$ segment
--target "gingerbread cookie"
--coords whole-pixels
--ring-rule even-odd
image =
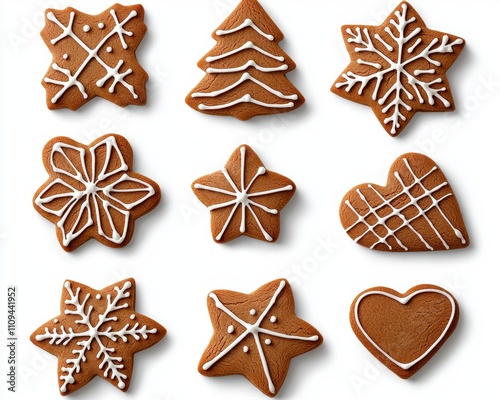
[[[129,388],[133,367],[133,354],[153,346],[167,334],[165,328],[154,320],[135,311],[135,281],[131,277],[99,290],[93,289],[85,285],[69,280],[65,282],[62,293],[60,314],[40,326],[30,337],[31,341],[40,348],[58,357],[58,374],[59,390],[62,395],[68,395],[82,387],[96,376],[101,377],[125,392]]]
[[[370,249],[399,252],[404,251],[425,251],[454,249],[468,247],[469,239],[458,203],[452,189],[445,176],[433,160],[421,154],[415,153],[408,153],[397,158],[390,169],[386,186],[381,186],[374,184],[364,184],[356,186],[345,195],[340,207],[340,220],[348,235],[357,243]]]
[[[414,374],[428,362],[455,330],[459,319],[459,307],[453,296],[447,291],[439,286],[429,285],[417,285],[403,294],[392,289],[384,287],[376,287],[363,291],[353,301],[350,312],[350,320],[353,331],[364,346],[379,360],[387,367],[401,378],[406,379]]]
[[[213,173],[199,178],[193,182],[192,187],[195,194],[203,204],[207,206],[211,214],[211,227],[213,239],[219,243],[224,243],[243,235],[266,241],[273,242],[278,239],[280,228],[280,211],[288,202],[295,192],[295,184],[289,179],[277,173],[267,170],[255,152],[248,145],[241,145],[231,156],[222,170]]]
[[[160,187],[153,181],[133,171],[133,156],[131,146],[124,137],[114,134],[109,134],[98,138],[88,145],[84,145],[66,137],[56,137],[46,144],[43,151],[43,163],[49,175],[48,179],[34,194],[33,205],[38,212],[56,225],[56,234],[63,249],[67,251],[73,251],[88,240],[93,238],[110,247],[123,247],[131,240],[136,219],[154,209],[161,199]]]
[[[142,105],[146,103],[146,83],[149,77],[137,61],[135,52],[146,32],[144,21],[144,8],[140,5],[124,6],[117,3],[98,15],[88,15],[70,7],[63,10],[48,9],[45,14],[47,22],[40,34],[53,56],[51,65],[42,82],[46,90],[46,102],[49,109],[69,108],[75,110],[97,96],[104,98],[120,106],[125,106],[129,104]]]
[[[208,114],[231,115],[241,120],[247,120],[257,115],[281,113],[293,110],[304,103],[304,98],[286,77],[286,73],[296,68],[295,63],[281,48],[278,43],[285,37],[262,7],[257,0],[243,0],[211,36],[218,42],[214,48],[201,59],[198,64],[199,68],[205,71],[206,75],[201,81],[186,97],[186,103],[195,110]]]
[[[421,17],[409,3],[405,1],[398,5],[389,17],[379,26],[361,25],[347,25],[342,27],[342,35],[352,61],[331,87],[332,92],[349,100],[370,106],[384,128],[392,136],[399,135],[417,111],[453,111],[455,107],[449,84],[445,74],[464,48],[465,42],[462,38],[427,28]]]
[[[205,376],[217,376],[239,374],[244,376],[266,395],[273,397],[278,393],[285,379],[291,358],[316,348],[322,343],[323,337],[314,327],[296,316],[293,295],[290,285],[285,279],[279,279],[266,284],[250,294],[239,293],[227,290],[217,290],[210,293],[207,300],[214,333],[199,363],[198,371]]]

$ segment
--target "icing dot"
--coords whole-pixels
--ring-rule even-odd
[[[256,314],[256,310],[255,309],[252,309],[248,312],[252,315],[255,315]]]
[[[229,325],[227,331],[230,335],[232,333],[234,332],[234,327],[233,325]]]
[[[98,294],[94,297],[98,300],[102,299],[101,298],[101,294]]]
[[[119,382],[118,386],[120,389],[124,389],[125,387],[125,383],[123,382]]]
[[[248,346],[244,346],[243,348],[243,352],[247,353],[249,350]]]
[[[277,319],[277,317],[275,316],[271,316],[270,321],[270,322],[275,323]]]
[[[59,321],[56,317],[53,321],[54,323],[58,323]]]
[[[130,319],[134,320],[136,318],[135,314],[131,314],[130,317]]]
[[[105,23],[99,22],[98,25],[99,28],[102,29],[103,29],[105,25],[103,24]]]
[[[113,49],[112,48],[111,46],[108,46],[106,49],[107,52],[110,53],[111,53]]]
[[[68,57],[68,54],[64,53],[66,54],[62,54],[64,55],[62,56],[64,60],[68,59],[69,55]]]
[[[270,345],[271,344],[271,340],[270,339],[266,339],[264,343],[267,345]]]
[[[90,30],[90,26],[88,25],[84,25],[83,27],[83,31],[85,32],[89,32]]]

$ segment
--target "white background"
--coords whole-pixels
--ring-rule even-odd
[[[197,373],[198,360],[213,332],[206,309],[206,295],[215,288],[250,292],[268,281],[285,276],[292,282],[299,315],[319,329],[325,337],[323,346],[293,360],[287,379],[277,399],[302,399],[473,398],[498,391],[498,310],[496,306],[498,254],[498,114],[500,99],[498,24],[500,4],[497,0],[413,0],[413,4],[429,27],[463,37],[468,41],[464,51],[448,73],[458,110],[452,113],[419,113],[398,138],[389,138],[370,109],[331,94],[330,86],[349,61],[339,32],[342,24],[379,24],[397,4],[387,0],[358,0],[349,6],[333,1],[261,0],[262,4],[286,36],[281,45],[299,67],[287,76],[307,98],[304,107],[278,117],[260,117],[244,122],[228,117],[215,117],[195,112],[184,103],[184,97],[205,74],[195,64],[215,43],[210,35],[235,6],[235,0],[144,1],[148,31],[137,55],[150,76],[147,106],[122,108],[98,98],[74,112],[68,110],[50,111],[45,107],[45,92],[40,82],[52,58],[39,35],[45,7],[63,8],[69,5],[95,15],[112,4],[99,1],[5,1],[0,16],[1,59],[0,64],[0,254],[1,270],[0,325],[6,327],[7,284],[18,286],[18,391],[8,399],[58,399],[57,359],[29,342],[31,332],[58,312],[63,280],[72,279],[99,289],[123,278],[134,277],[137,282],[137,311],[156,319],[168,329],[167,337],[156,346],[136,355],[131,387],[126,395],[98,377],[70,397],[75,400],[92,398],[157,400],[198,399],[257,399],[266,397],[242,377],[206,378]],[[61,134],[86,143],[109,131],[126,136],[134,148],[135,170],[159,182],[164,197],[156,210],[138,220],[133,240],[126,248],[115,250],[91,240],[73,253],[63,252],[56,238],[54,225],[38,215],[31,205],[33,193],[47,179],[40,153],[46,141]],[[338,216],[339,203],[346,191],[362,182],[384,183],[392,160],[409,150],[429,154],[444,171],[458,198],[471,239],[470,248],[458,251],[412,254],[393,254],[371,251],[354,244],[342,229]],[[438,284],[452,291],[462,308],[459,327],[440,351],[412,380],[401,380],[372,357],[351,332],[348,317],[350,302],[360,291],[380,284],[403,292],[420,283]],[[251,145],[267,167],[294,180],[299,190],[282,213],[281,238],[274,244],[242,238],[221,246],[211,241],[208,211],[197,202],[189,186],[195,178],[221,168],[234,149],[243,142]],[[6,330],[0,336],[0,371],[7,371]],[[2,372],[1,394],[7,392],[6,375]],[[321,243],[330,243],[327,251],[318,250]]]

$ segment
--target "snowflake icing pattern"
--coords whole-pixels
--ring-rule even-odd
[[[135,295],[135,283],[133,279],[128,279],[97,291],[73,281],[65,281],[62,298],[61,315],[41,326],[31,337],[32,342],[43,349],[57,355],[59,350],[60,384],[60,391],[62,395],[70,394],[98,375],[112,383],[125,392],[129,386],[134,353],[154,345],[166,334],[166,330],[155,321],[134,311]],[[92,362],[93,357],[99,361]],[[111,348],[111,343],[117,343]],[[73,355],[68,359],[68,353]]]
[[[270,242],[274,241],[278,238],[269,234],[256,212],[256,208],[272,216],[278,216],[281,208],[285,205],[288,200],[276,203],[276,207],[272,207],[266,206],[260,198],[285,192],[289,192],[289,198],[294,194],[295,187],[290,180],[276,173],[269,171],[262,165],[257,168],[251,180],[247,183],[247,178],[245,175],[247,158],[258,159],[252,149],[247,146],[241,146],[238,150],[234,152],[231,158],[232,160],[239,152],[240,166],[239,171],[232,171],[228,171],[227,166],[220,171],[224,177],[225,183],[229,183],[231,189],[228,190],[223,187],[217,187],[212,185],[200,183],[201,178],[193,184],[193,188],[197,196],[201,198],[199,191],[210,192],[215,196],[210,196],[210,200],[211,204],[207,204],[210,211],[214,211],[231,208],[229,214],[225,217],[225,221],[221,229],[213,235],[216,241],[225,241],[224,237],[238,209],[241,205],[241,214],[239,228],[240,234],[246,234],[248,225],[247,218],[247,210],[257,225],[261,237]],[[270,189],[264,190],[252,190],[252,187],[260,176],[268,179],[274,182],[276,179],[288,182],[285,185]],[[221,194],[232,198],[227,201],[220,201],[216,197]],[[239,185],[230,177],[231,173],[236,175],[239,173]],[[248,236],[254,236],[250,232]],[[260,160],[257,161],[261,164]]]
[[[54,55],[53,62],[43,81],[47,91],[47,104],[50,109],[64,107],[76,109],[96,95],[103,97],[120,105],[145,103],[145,83],[147,79],[147,75],[134,58],[134,52],[145,32],[142,6],[134,6],[126,7],[115,5],[99,15],[95,16],[83,14],[71,8],[64,10],[48,10],[46,15],[47,23],[42,35]],[[61,99],[71,87],[76,87],[82,96],[77,102],[77,96],[68,96],[67,102]],[[122,98],[113,95],[118,84],[122,85],[130,95]],[[94,68],[103,68],[103,75],[95,81],[95,73],[87,73]],[[75,65],[73,59],[81,61],[74,72],[64,66]],[[129,61],[132,66],[120,72],[129,56],[133,56]],[[120,21],[116,10],[129,13]],[[131,21],[135,30],[128,30],[123,27]],[[78,21],[85,20],[86,24],[82,28],[75,21],[75,17]],[[56,32],[56,28],[63,31],[56,37],[48,36]],[[96,41],[92,37],[100,38],[94,48],[89,43]],[[62,21],[66,19],[69,10],[69,19],[66,26]],[[84,58],[80,56],[79,52],[83,52]],[[111,78],[112,84],[106,84]],[[54,91],[54,86],[61,88]],[[113,40],[116,34],[117,40]],[[127,43],[125,36],[129,38]]]
[[[346,26],[342,27],[347,49],[354,52],[350,64],[333,85],[332,92],[357,102],[371,106],[389,135],[395,136],[399,134],[417,111],[452,111],[454,107],[451,93],[445,73],[461,52],[465,44],[463,39],[439,32],[427,29],[414,9],[404,1],[381,26],[366,26],[362,27]]]
[[[127,141],[120,137],[120,146],[117,142],[118,135],[108,135],[97,140],[93,146],[88,147],[64,138],[48,144],[50,157],[46,165],[48,172],[56,179],[51,179],[35,193],[34,203],[38,211],[49,219],[54,220],[59,231],[61,243],[66,250],[73,250],[73,245],[77,247],[83,243],[73,244],[72,242],[90,229],[95,229],[95,238],[104,243],[110,242],[114,246],[125,245],[129,239],[130,224],[134,217],[132,211],[159,192],[156,183],[130,170],[131,165],[125,161],[121,146],[129,146]],[[157,202],[153,203],[146,212],[154,208]],[[90,169],[88,169],[88,157],[90,157]]]

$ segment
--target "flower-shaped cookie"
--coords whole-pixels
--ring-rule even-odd
[[[73,251],[89,239],[93,238],[110,247],[123,247],[129,242],[133,234],[135,219],[149,212],[159,203],[161,195],[159,186],[153,181],[137,173],[132,170],[133,158],[131,146],[125,138],[115,134],[110,134],[98,138],[87,146],[66,137],[56,137],[47,143],[43,151],[43,163],[49,175],[47,182],[38,189],[34,196],[33,205],[38,212],[56,225],[56,233],[63,250]]]
[[[135,280],[130,278],[98,290],[93,289],[85,285],[69,280],[65,282],[61,297],[61,313],[40,326],[30,337],[31,341],[40,348],[58,357],[58,370],[59,388],[61,395],[67,395],[79,389],[96,376],[100,376],[123,391],[127,391],[130,384],[133,367],[133,355],[156,344],[166,335],[166,329],[156,321],[135,311]]]
[[[291,180],[279,174],[266,169],[257,155],[249,146],[243,145],[234,151],[223,169],[195,180],[192,185],[193,192],[211,212],[211,226],[213,239],[219,243],[224,243],[243,235],[266,241],[273,242],[277,240],[280,228],[280,220],[279,211],[288,203],[295,191],[295,185]]]

